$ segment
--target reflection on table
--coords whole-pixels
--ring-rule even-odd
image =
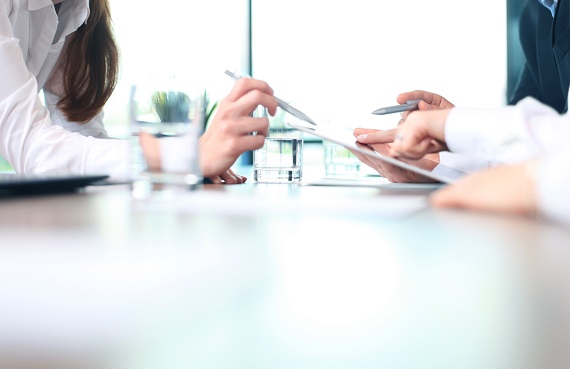
[[[537,368],[566,367],[570,286],[570,233],[564,228],[527,218],[430,209],[426,198],[434,188],[386,188],[247,183],[239,186],[208,185],[200,191],[164,193],[144,202],[132,202],[127,186],[89,188],[86,192],[68,195],[0,200],[0,357],[3,363],[25,362],[32,367],[45,368],[49,362],[64,368],[407,368]]]

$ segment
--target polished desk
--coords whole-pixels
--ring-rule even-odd
[[[145,201],[133,201],[126,186],[91,187],[79,193],[38,197],[6,198],[0,199],[0,363],[24,362],[31,367],[144,369],[149,368],[450,368],[503,369],[567,367],[570,302],[570,231],[560,226],[518,216],[504,216],[430,208],[426,200],[432,189],[408,189],[306,186],[294,184],[258,184],[250,182],[239,186],[209,185],[192,193],[170,193]],[[410,212],[397,213],[399,202]]]

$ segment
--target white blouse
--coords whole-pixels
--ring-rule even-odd
[[[115,178],[124,178],[128,172],[128,141],[109,138],[102,123],[102,113],[86,124],[69,123],[56,107],[62,88],[61,74],[55,69],[56,63],[64,47],[66,37],[87,20],[89,15],[88,0],[66,0],[62,2],[58,16],[51,0],[0,0],[0,153],[18,173],[37,173],[108,174]],[[42,104],[39,93],[43,88],[46,106]]]

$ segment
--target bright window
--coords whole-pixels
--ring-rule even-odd
[[[458,4],[455,0],[370,1],[366,0],[339,1],[301,0],[252,0],[253,18],[253,75],[271,83],[277,95],[297,106],[318,122],[333,121],[346,126],[380,127],[397,124],[399,116],[372,116],[371,111],[383,106],[396,104],[395,98],[399,93],[419,89],[439,93],[458,106],[497,106],[505,104],[506,83],[506,4],[495,0],[483,0]]]
[[[111,135],[124,137],[128,132],[128,98],[131,84],[154,74],[162,74],[181,75],[194,81],[209,92],[213,100],[223,98],[232,87],[233,81],[223,73],[226,68],[237,69],[241,68],[246,21],[246,1],[228,0],[189,1],[163,0],[159,2],[147,0],[133,1],[111,1],[115,31],[121,51],[122,69],[120,82],[114,94],[105,109],[105,123]]]
[[[378,107],[394,104],[398,93],[415,89],[422,89],[442,94],[458,106],[497,106],[505,103],[506,73],[506,4],[492,0],[482,0],[457,6],[457,1],[447,0],[370,1],[366,0],[339,1],[303,0],[252,0],[253,75],[271,83],[277,95],[303,110],[318,122],[330,121],[345,125],[379,127],[394,125],[399,118],[395,116],[373,116],[369,113]],[[105,109],[107,129],[112,136],[123,137],[128,134],[128,101],[130,84],[157,72],[188,75],[208,90],[214,100],[224,97],[234,84],[223,72],[227,68],[242,71],[247,21],[247,0],[161,1],[140,0],[135,2],[125,1],[111,1],[116,34],[121,50],[122,63],[120,83]]]

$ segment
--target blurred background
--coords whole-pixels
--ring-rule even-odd
[[[298,107],[318,122],[337,122],[346,126],[384,127],[397,124],[398,116],[374,116],[369,113],[382,106],[393,105],[399,93],[416,89],[423,89],[441,94],[458,106],[497,106],[505,104],[507,95],[517,77],[522,58],[518,45],[517,16],[523,0],[483,0],[465,3],[460,8],[454,0],[409,0],[405,2],[356,0],[323,2],[315,0],[229,0],[187,1],[163,0],[159,3],[148,0],[139,0],[134,7],[132,2],[111,1],[114,25],[122,56],[120,83],[105,110],[106,124],[110,135],[123,138],[128,134],[128,102],[130,85],[154,73],[164,73],[189,77],[209,93],[212,101],[223,98],[231,89],[234,82],[222,73],[227,69],[244,72],[266,81],[274,88],[276,95]]]

